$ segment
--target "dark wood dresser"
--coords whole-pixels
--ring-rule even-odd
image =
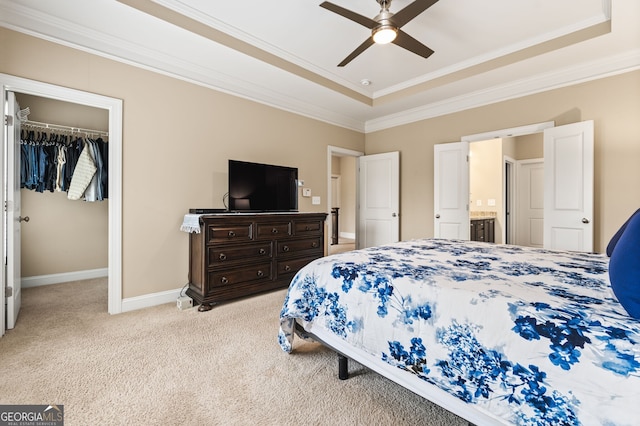
[[[495,218],[471,218],[470,223],[470,241],[481,241],[493,243],[495,242]]]
[[[200,233],[191,233],[189,239],[189,287],[186,293],[200,305],[199,310],[209,310],[213,304],[276,289],[287,287],[296,272],[311,261],[324,255],[324,233],[326,213],[221,213],[200,216]]]

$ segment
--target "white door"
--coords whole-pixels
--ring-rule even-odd
[[[20,253],[21,229],[20,178],[20,163],[21,159],[20,148],[20,127],[18,117],[19,108],[13,92],[7,92],[7,116],[11,117],[7,120],[6,133],[6,150],[5,155],[6,161],[14,161],[12,166],[6,165],[5,169],[6,177],[6,210],[5,214],[6,244],[4,253],[6,265],[6,286],[11,289],[5,294],[7,306],[6,315],[7,319],[6,328],[11,329],[15,327],[21,304],[21,262]]]
[[[544,160],[525,160],[517,162],[517,185],[516,232],[515,245],[535,247],[543,247],[544,235],[543,229],[544,219]]]
[[[399,151],[358,157],[358,199],[359,203],[358,214],[357,248],[365,248],[399,241]]]
[[[594,128],[593,121],[586,121],[544,130],[545,183],[544,218],[544,248],[589,252],[593,251],[593,196]]]
[[[469,214],[469,165],[468,161],[469,143],[465,141],[453,143],[438,144],[434,146],[434,238],[469,240],[470,229]]]

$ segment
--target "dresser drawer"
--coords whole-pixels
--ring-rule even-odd
[[[322,244],[323,240],[322,236],[308,238],[291,240],[281,241],[276,241],[276,252],[278,256],[287,255],[297,255],[309,252],[310,251],[322,251]]]
[[[282,278],[287,275],[291,275],[292,276],[296,273],[302,268],[312,261],[318,258],[318,256],[312,256],[314,257],[309,257],[290,259],[279,260],[277,263],[277,274],[278,278]]]
[[[231,286],[246,283],[255,283],[271,281],[272,279],[272,267],[270,262],[247,266],[241,268],[229,269],[222,271],[212,271],[208,273],[209,289],[218,287]]]
[[[277,222],[257,223],[257,238],[266,239],[285,238],[291,236],[292,224],[290,221],[285,221],[281,222]]]
[[[223,245],[211,246],[207,248],[207,263],[208,267],[215,267],[220,266],[237,261],[248,261],[260,259],[270,259],[272,256],[272,243],[269,241],[265,243],[245,245]]]
[[[253,225],[249,223],[247,224],[234,224],[224,225],[212,224],[207,226],[207,239],[208,243],[233,242],[253,241]]]
[[[324,221],[318,220],[311,220],[307,221],[295,221],[294,231],[295,235],[300,235],[317,234],[322,232],[324,227]]]

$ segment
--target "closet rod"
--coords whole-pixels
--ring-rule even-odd
[[[35,127],[44,129],[68,131],[72,133],[80,133],[96,135],[108,137],[109,133],[104,131],[75,127],[53,124],[52,124],[28,120],[21,122],[21,125],[26,126]]]

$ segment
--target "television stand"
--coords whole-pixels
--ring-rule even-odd
[[[197,309],[203,311],[210,310],[215,304],[268,291],[287,287],[297,271],[313,260],[323,256],[325,247],[324,236],[326,213],[271,213],[239,214],[227,213],[204,214],[200,218],[200,233],[189,233],[189,287],[185,293],[201,306]]]

